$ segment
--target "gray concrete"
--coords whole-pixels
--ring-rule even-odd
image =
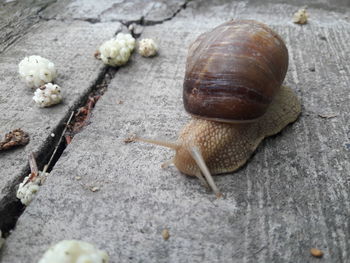
[[[172,17],[184,2],[148,2],[147,13],[142,13],[142,6],[134,2],[134,6],[140,8],[133,17],[123,15],[130,14],[130,4],[118,5],[110,1],[97,6],[102,6],[103,17],[107,17],[107,13],[123,10],[119,15],[109,19],[104,19],[99,23],[94,23],[94,19],[84,17],[85,12],[92,18],[96,12],[96,5],[94,1],[86,2],[58,1],[4,1],[0,6],[0,113],[0,134],[1,140],[6,133],[16,128],[21,128],[30,134],[30,143],[25,147],[6,152],[0,152],[1,163],[0,190],[0,217],[7,217],[6,207],[13,201],[15,186],[21,181],[28,171],[28,156],[31,151],[43,158],[49,158],[47,148],[55,142],[56,138],[52,138],[51,134],[57,130],[70,114],[71,109],[80,102],[83,96],[87,94],[105,67],[101,62],[94,59],[93,54],[103,41],[110,39],[114,34],[122,29],[122,25],[119,21],[127,22],[140,20],[142,16],[146,16],[155,21]],[[18,72],[18,64],[24,57],[30,55],[39,55],[52,60],[55,64],[59,74],[55,82],[63,88],[64,99],[63,103],[52,108],[44,109],[38,108],[32,100],[33,90],[26,88],[24,83],[20,80]],[[0,221],[0,229],[7,226],[9,222],[5,219]],[[86,8],[82,13],[77,12],[77,5]],[[38,162],[42,164],[43,160],[39,158]]]
[[[12,45],[16,40],[20,39],[23,34],[27,33],[30,28],[34,25],[39,22],[39,17],[40,13],[55,2],[54,0],[40,0],[32,1],[34,0],[20,1],[10,1],[2,0],[0,3],[0,53],[4,51],[8,47]]]
[[[170,18],[182,8],[180,7],[188,1],[184,0],[155,0],[151,1],[135,0],[131,1],[119,0],[114,1],[112,0],[103,0],[99,1],[89,0],[78,0],[74,1],[64,0],[56,3],[42,13],[42,17],[47,19],[72,20],[85,20],[93,22],[120,21],[128,23],[132,21],[139,21],[142,17],[145,21],[160,22]],[[58,15],[57,10],[62,10]]]
[[[131,63],[119,70],[94,110],[92,123],[75,137],[62,156],[36,198],[22,215],[0,254],[1,262],[36,262],[49,245],[64,239],[80,239],[91,242],[108,251],[112,262],[346,262],[350,261],[349,224],[350,209],[348,177],[350,173],[349,152],[350,135],[348,113],[350,109],[349,101],[350,69],[348,62],[350,58],[350,24],[344,12],[328,11],[320,5],[308,8],[311,15],[309,24],[301,27],[292,23],[290,18],[297,6],[270,2],[264,8],[254,3],[242,2],[212,4],[208,1],[193,1],[173,19],[158,25],[146,27],[141,36],[155,38],[160,46],[160,55],[151,59],[142,58],[134,53]],[[176,135],[189,118],[182,108],[181,90],[187,47],[199,34],[231,18],[254,18],[270,25],[286,40],[290,55],[290,65],[285,83],[297,92],[303,104],[303,113],[297,122],[289,126],[280,134],[264,141],[248,164],[236,173],[214,177],[225,198],[217,199],[194,179],[181,175],[175,168],[161,169],[159,165],[174,154],[167,149],[139,143],[125,144],[122,140],[132,132],[146,137],[176,139]],[[325,252],[323,260],[312,258],[309,253],[310,247],[317,247]],[[161,233],[164,228],[169,228],[170,239],[164,242]],[[100,187],[96,193],[88,189],[93,186]],[[334,118],[321,117],[334,114]],[[102,25],[97,22],[90,27]]]
[[[1,172],[0,181],[0,213],[3,217],[3,208],[10,201],[6,198],[13,190],[13,186],[18,183],[28,169],[28,156],[31,151],[39,155],[51,154],[45,152],[47,145],[54,142],[55,138],[51,138],[51,133],[55,132],[56,128],[70,115],[71,108],[80,101],[82,96],[87,93],[94,84],[98,76],[104,68],[103,64],[92,56],[102,42],[112,37],[114,33],[121,29],[121,24],[117,22],[109,23],[92,24],[82,21],[76,21],[67,23],[58,21],[39,22],[31,28],[29,33],[21,37],[14,46],[0,54],[0,135],[2,140],[4,134],[19,127],[30,134],[30,143],[24,147],[0,153]],[[31,55],[39,55],[49,59],[55,63],[58,73],[56,83],[62,87],[64,99],[63,103],[51,108],[39,108],[33,101],[33,90],[25,86],[18,74],[18,64],[24,57]],[[0,222],[1,227],[4,222]]]

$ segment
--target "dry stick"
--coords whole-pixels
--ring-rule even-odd
[[[68,126],[70,123],[74,115],[74,111],[72,111],[72,112],[69,119],[68,120],[64,129],[56,146],[55,145],[55,149],[48,163],[44,166],[43,173],[45,173],[49,167],[57,151],[60,144],[61,143],[65,133],[67,130]]]
[[[33,181],[39,174],[38,166],[37,165],[34,154],[32,151],[29,156],[29,162],[31,173],[28,179],[24,184],[23,186],[24,186],[31,181]]]
[[[31,173],[36,174],[40,173],[39,172],[38,167],[36,162],[35,157],[33,152],[31,152],[29,156],[29,163],[31,171]]]

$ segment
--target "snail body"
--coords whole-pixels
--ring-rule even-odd
[[[187,59],[183,93],[184,107],[193,117],[180,133],[178,141],[174,143],[147,139],[135,138],[137,140],[157,144],[174,149],[176,153],[173,159],[163,164],[163,168],[172,163],[184,174],[196,176],[205,184],[210,186],[217,196],[221,195],[211,175],[232,172],[244,165],[263,139],[279,132],[288,124],[295,121],[300,113],[301,107],[298,99],[291,89],[282,85],[288,66],[288,51],[282,39],[274,31],[263,24],[252,20],[243,20],[227,22],[210,31],[199,36],[190,47]]]
[[[262,140],[267,137],[278,133],[287,125],[291,122],[295,121],[300,112],[300,104],[298,99],[290,88],[282,86],[264,115],[255,122],[235,124],[235,123],[216,122],[199,118],[193,118],[182,130],[179,136],[179,140],[178,145],[182,145],[177,149],[173,162],[180,171],[188,175],[195,175],[199,172],[199,168],[188,149],[190,149],[192,145],[196,145],[201,153],[206,164],[211,174],[220,174],[234,171],[244,165]]]

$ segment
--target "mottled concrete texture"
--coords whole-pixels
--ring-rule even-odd
[[[155,0],[151,1],[135,0],[131,1],[121,0],[103,0],[99,1],[91,0],[78,0],[74,1],[66,0],[58,1],[42,12],[42,17],[47,19],[82,20],[91,21],[92,23],[110,21],[120,21],[128,23],[141,20],[152,22],[161,22],[171,18],[189,1],[181,0]],[[57,10],[61,10],[58,14]]]
[[[350,262],[349,203],[350,146],[349,113],[350,39],[349,6],[346,1],[311,1],[309,6],[310,20],[304,27],[291,23],[292,14],[303,4],[295,0],[288,4],[273,0],[263,5],[255,1],[192,1],[186,5],[170,1],[177,15],[165,12],[159,24],[145,27],[141,36],[155,39],[160,47],[160,55],[150,59],[134,54],[130,63],[119,69],[104,95],[97,103],[89,126],[75,137],[63,154],[33,202],[24,212],[0,253],[0,261],[4,263],[23,262],[37,262],[49,245],[64,239],[80,239],[90,242],[107,251],[114,262]],[[195,179],[182,175],[173,167],[162,169],[159,165],[173,156],[173,152],[164,148],[141,143],[125,144],[123,140],[132,132],[145,137],[175,140],[178,132],[189,119],[182,106],[182,82],[188,45],[201,33],[231,18],[253,18],[268,24],[284,38],[289,50],[290,62],[285,84],[294,89],[302,101],[303,112],[297,122],[289,126],[278,135],[265,140],[247,165],[235,173],[215,177],[216,183],[224,194],[224,198],[218,199]],[[55,42],[56,48],[49,49],[22,41],[12,45],[2,57],[0,69],[16,71],[17,60],[25,55],[24,51],[34,47],[49,58],[55,58],[66,84],[79,83],[79,90],[74,90],[74,97],[68,99],[71,104],[86,90],[101,69],[100,64],[89,57],[96,44],[116,31],[119,23],[103,22],[102,12],[114,7],[113,20],[144,16],[144,12],[136,7],[137,1],[101,2],[101,6],[94,8],[93,2],[74,1],[54,16],[54,7],[48,7],[46,17],[33,32],[21,39],[33,38],[40,33],[50,40],[55,34],[76,35],[67,39],[85,44],[73,43],[74,48],[58,52],[58,47],[64,43],[60,40]],[[15,102],[6,102],[1,111],[11,115],[0,121],[0,132],[22,123],[38,136],[36,146],[44,135],[49,136],[49,131],[37,127],[43,124],[54,128],[55,122],[30,103],[30,91],[25,91],[15,74],[4,73],[2,83],[15,83],[11,88],[24,95],[17,97],[0,95],[2,100],[16,101],[20,111],[10,108]],[[19,158],[23,150],[0,156],[1,163],[16,162],[20,166],[23,162]],[[75,70],[78,74],[73,75],[63,57],[73,57],[77,52],[81,61]],[[64,104],[50,110],[49,114],[62,117],[67,113],[68,105]],[[309,251],[314,246],[325,252],[323,259],[312,258]],[[163,240],[161,232],[165,228],[169,229],[170,237],[168,241]],[[90,31],[86,42],[78,29]],[[73,13],[74,8],[80,5],[87,12]],[[93,23],[86,22],[87,17],[99,18]],[[10,93],[5,87],[0,86],[5,95]],[[32,119],[43,119],[40,123],[31,123]],[[98,187],[100,191],[92,192],[90,187]],[[115,5],[126,6],[120,12]],[[25,149],[26,153],[34,145],[30,144]]]
[[[83,21],[74,21],[67,23],[55,20],[44,22],[40,21],[32,26],[28,33],[22,35],[8,48],[0,54],[0,135],[2,141],[4,134],[19,127],[30,134],[30,143],[24,147],[5,152],[0,152],[1,173],[0,180],[0,219],[0,228],[7,224],[6,211],[5,207],[12,199],[8,196],[14,191],[13,186],[18,184],[29,168],[28,163],[28,156],[31,151],[44,158],[48,157],[47,147],[58,139],[51,136],[67,117],[70,113],[72,107],[78,103],[94,84],[104,68],[103,64],[92,57],[94,52],[103,41],[112,37],[122,27],[119,22],[93,24]],[[31,55],[40,55],[54,62],[58,72],[56,83],[62,87],[64,99],[63,103],[51,108],[39,108],[33,101],[33,90],[25,86],[19,76],[18,69],[18,64],[24,57]]]

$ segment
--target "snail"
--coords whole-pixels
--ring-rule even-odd
[[[222,195],[214,181],[212,175],[233,172],[245,164],[260,143],[264,138],[278,133],[287,125],[295,121],[301,111],[301,105],[297,97],[291,89],[282,85],[288,68],[288,51],[281,37],[266,25],[253,20],[233,20],[220,25],[212,30],[199,36],[190,46],[186,63],[186,68],[183,87],[183,96],[184,108],[192,117],[191,121],[181,131],[177,142],[168,142],[135,137],[134,141],[142,141],[167,147],[176,151],[176,155],[170,160],[164,163],[161,167],[166,167],[173,163],[183,174],[195,176],[204,184],[210,187],[218,197]]]

